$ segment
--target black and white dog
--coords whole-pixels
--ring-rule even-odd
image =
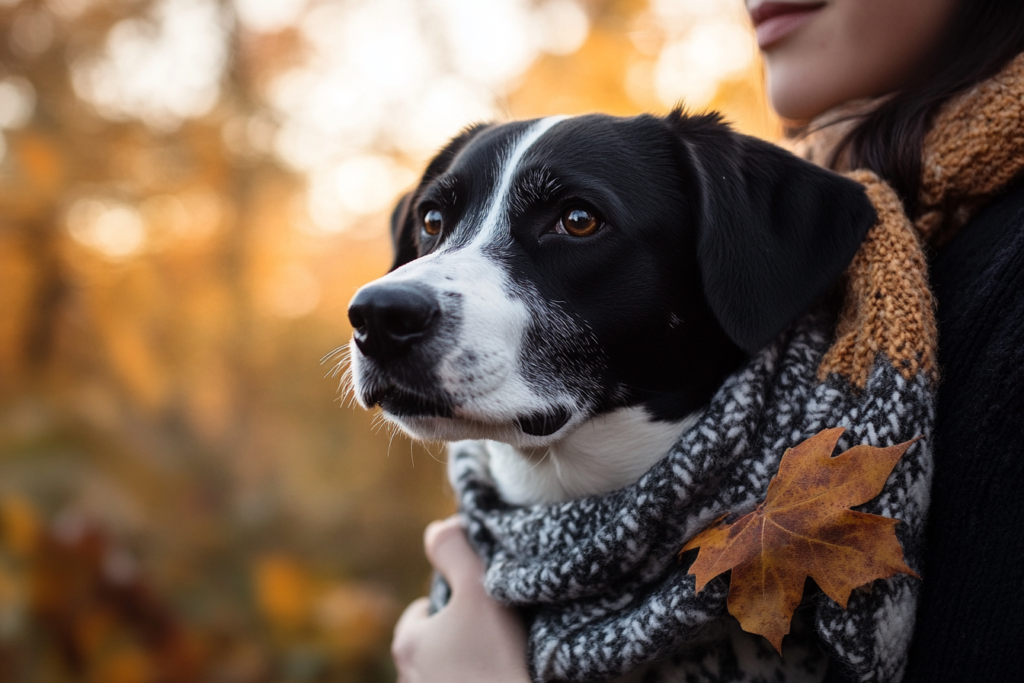
[[[358,290],[348,312],[355,331],[352,367],[355,396],[363,407],[382,406],[385,415],[414,437],[425,440],[488,439],[492,472],[505,499],[516,504],[549,502],[609,491],[634,482],[650,468],[692,423],[724,378],[834,287],[876,216],[860,184],[809,164],[771,144],[733,132],[715,115],[690,116],[677,110],[666,117],[617,118],[597,114],[472,127],[457,137],[431,162],[417,188],[402,199],[391,220],[397,258],[390,273]]]

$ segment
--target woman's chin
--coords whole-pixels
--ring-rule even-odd
[[[836,86],[844,81],[830,77],[828,72],[818,73],[818,66],[805,60],[780,55],[766,60],[767,92],[772,108],[781,118],[797,124],[806,122],[846,101],[862,97],[859,93],[850,92]]]

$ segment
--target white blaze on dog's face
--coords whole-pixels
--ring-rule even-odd
[[[561,492],[517,497],[522,502],[598,492],[628,483],[665,452],[688,418],[704,406],[725,377],[829,289],[848,264],[874,217],[860,185],[810,165],[767,143],[734,133],[715,116],[690,117],[675,111],[668,118],[558,117],[467,129],[431,162],[418,186],[398,206],[392,219],[397,256],[392,272],[358,290],[348,312],[355,331],[351,365],[355,395],[363,407],[381,406],[385,415],[415,437],[427,440],[489,439],[513,446],[515,462],[538,470],[511,473],[523,487]],[[563,479],[554,489],[540,479]]]
[[[527,281],[516,280],[500,256],[512,241],[509,215],[513,182],[525,156],[534,143],[566,117],[550,117],[502,136],[503,152],[495,156],[496,167],[484,202],[467,208],[459,224],[450,228],[450,237],[430,253],[403,266],[361,289],[352,302],[357,306],[389,287],[401,297],[403,286],[434,300],[418,299],[406,303],[408,308],[432,308],[431,337],[412,353],[416,363],[433,368],[429,386],[400,367],[394,372],[395,359],[388,349],[370,350],[370,343],[358,344],[353,356],[353,374],[357,399],[366,407],[378,401],[404,429],[417,438],[451,440],[470,438],[498,439],[521,446],[543,446],[587,417],[591,404],[586,390],[592,388],[586,377],[560,378],[542,370],[552,358],[539,355],[561,345],[561,355],[571,354],[590,343],[587,331],[561,312],[553,302],[543,302]],[[530,331],[541,324],[551,333],[540,343],[531,338]]]

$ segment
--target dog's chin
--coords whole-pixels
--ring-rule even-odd
[[[519,448],[534,448],[548,446],[559,441],[575,428],[582,418],[561,406],[552,407],[548,412],[526,414],[513,420],[496,420],[474,415],[460,415],[461,410],[456,409],[454,415],[414,415],[392,413],[385,405],[383,413],[413,438],[426,441],[489,440],[503,442]]]
[[[533,412],[516,418],[516,425],[525,436],[543,438],[550,437],[560,432],[570,421],[573,414],[565,407],[555,405],[546,410]]]
[[[410,418],[450,418],[454,414],[451,402],[443,397],[434,397],[392,387],[369,399],[370,403],[380,406],[388,417],[393,419]]]
[[[483,407],[467,405],[448,395],[416,391],[396,386],[390,382],[377,384],[365,381],[360,388],[357,381],[356,395],[360,404],[368,409],[379,405],[385,416],[413,438],[425,441],[455,441],[475,439],[499,441],[523,448],[533,448],[551,445],[563,438],[588,417],[561,404],[553,404],[541,409],[524,409],[518,416],[506,406],[501,409],[500,414],[495,414]]]

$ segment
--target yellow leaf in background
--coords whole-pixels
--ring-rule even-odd
[[[323,681],[377,683],[392,679],[387,646],[399,608],[420,590],[428,563],[407,548],[428,520],[451,513],[440,457],[400,435],[373,431],[368,413],[339,409],[338,376],[324,381],[316,359],[350,339],[346,307],[357,287],[385,273],[392,259],[384,195],[399,196],[446,138],[474,120],[599,111],[627,115],[670,108],[654,77],[661,53],[709,16],[719,23],[744,10],[724,3],[668,3],[645,0],[432,3],[394,23],[381,3],[281,2],[236,3],[240,21],[221,22],[194,3],[0,0],[0,41],[6,48],[0,82],[0,468],[0,661],[30,662],[30,679],[48,682],[159,683]],[[752,64],[750,74],[733,73],[713,101],[745,132],[755,132],[760,75]],[[510,53],[472,28],[487,16],[509,17]],[[351,170],[372,157],[379,174],[366,198]],[[406,104],[397,87],[411,74],[425,90]],[[399,46],[398,61],[377,59],[381,47]],[[186,53],[172,28],[191,25]],[[162,63],[182,77],[161,83]],[[236,591],[238,576],[251,578],[251,591]],[[434,52],[445,55],[445,69],[432,68]],[[273,19],[254,24],[249,9]],[[198,81],[212,88],[193,99]]]
[[[27,500],[18,496],[12,496],[4,499],[0,504],[0,520],[4,542],[7,548],[16,554],[23,557],[31,553],[35,547],[40,533],[40,523],[35,510]]]
[[[257,561],[254,571],[254,584],[257,602],[264,614],[274,625],[293,628],[303,625],[309,614],[311,598],[311,581],[306,571],[293,559],[285,556],[268,556]]]

